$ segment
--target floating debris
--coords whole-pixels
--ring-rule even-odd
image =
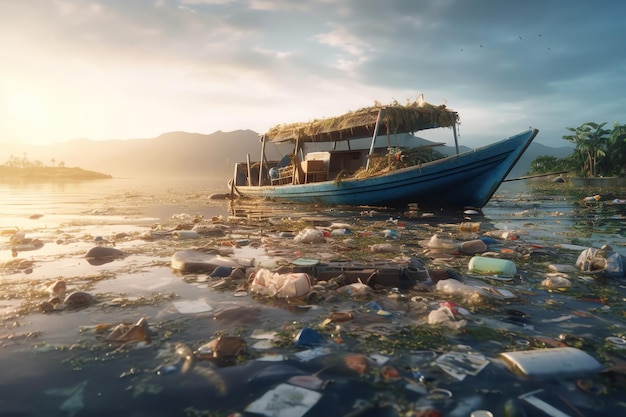
[[[195,353],[199,359],[211,361],[215,362],[221,365],[232,364],[236,363],[237,359],[244,351],[247,345],[246,341],[237,336],[221,336],[199,347]]]
[[[94,303],[96,299],[92,295],[86,292],[82,291],[75,291],[66,296],[63,302],[63,305],[71,309],[78,309],[86,307]]]
[[[67,397],[58,409],[66,414],[69,417],[73,417],[83,409],[85,405],[84,402],[84,391],[88,381],[84,381],[70,388],[59,388],[47,390],[44,392],[48,395]]]
[[[117,324],[106,338],[107,342],[119,344],[124,344],[142,342],[149,342],[151,333],[146,319],[142,317],[134,324]]]
[[[263,396],[248,405],[245,409],[246,412],[259,414],[268,417],[300,417],[306,414],[319,400],[322,397],[322,393],[305,388],[283,383],[265,393]]]

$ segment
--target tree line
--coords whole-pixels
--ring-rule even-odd
[[[587,122],[575,128],[567,127],[565,128],[572,133],[561,138],[576,145],[574,151],[569,157],[557,158],[553,156],[540,156],[534,159],[531,165],[529,174],[540,174],[554,172],[568,171],[575,176],[586,177],[600,177],[617,176],[622,177],[626,176],[626,125],[621,125],[616,122],[612,129],[605,128],[606,123]]]
[[[27,158],[25,153],[21,158],[13,155],[10,155],[9,159],[4,163],[4,166],[16,168],[38,168],[49,167],[46,165],[42,162],[38,160],[32,161]],[[65,161],[59,161],[57,162],[55,158],[52,158],[50,161],[52,165],[50,166],[54,167],[65,168]]]

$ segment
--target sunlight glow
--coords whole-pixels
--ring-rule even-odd
[[[5,83],[2,96],[2,102],[3,113],[8,114],[10,119],[20,124],[25,123],[34,127],[41,127],[47,125],[50,121],[50,112],[41,97],[34,93],[15,85]]]

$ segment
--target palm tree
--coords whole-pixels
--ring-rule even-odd
[[[590,177],[595,177],[598,173],[597,171],[599,160],[606,156],[607,145],[609,130],[602,128],[607,122],[601,123],[587,122],[576,128],[565,127],[570,131],[575,133],[572,135],[563,136],[563,139],[567,140],[575,144],[575,152],[580,154],[581,158],[584,162],[583,169],[583,175]]]

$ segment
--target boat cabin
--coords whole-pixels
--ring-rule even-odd
[[[386,152],[387,148],[381,148],[370,154],[368,149],[326,151],[320,152],[314,152],[305,155],[303,160],[294,163],[293,156],[289,155],[279,161],[264,161],[263,171],[260,176],[261,163],[257,162],[249,165],[245,162],[236,164],[236,185],[241,186],[249,185],[253,186],[268,185],[305,184],[326,181],[334,181],[339,174],[349,175],[354,173],[367,164],[367,160],[372,157],[383,156]]]
[[[360,170],[369,170],[371,162],[385,156],[393,149],[389,138],[404,134],[415,139],[412,132],[439,127],[452,127],[456,144],[456,133],[457,113],[448,109],[444,106],[435,106],[422,102],[416,102],[403,105],[374,106],[334,118],[277,126],[261,136],[261,159],[257,162],[251,162],[249,154],[247,161],[236,164],[234,175],[234,186],[271,186],[298,185],[337,180],[354,174]],[[266,143],[282,144],[289,143],[293,146],[293,151],[279,160],[266,160]],[[307,145],[318,144],[326,149],[307,152]],[[354,141],[361,142],[361,146],[353,146]]]

